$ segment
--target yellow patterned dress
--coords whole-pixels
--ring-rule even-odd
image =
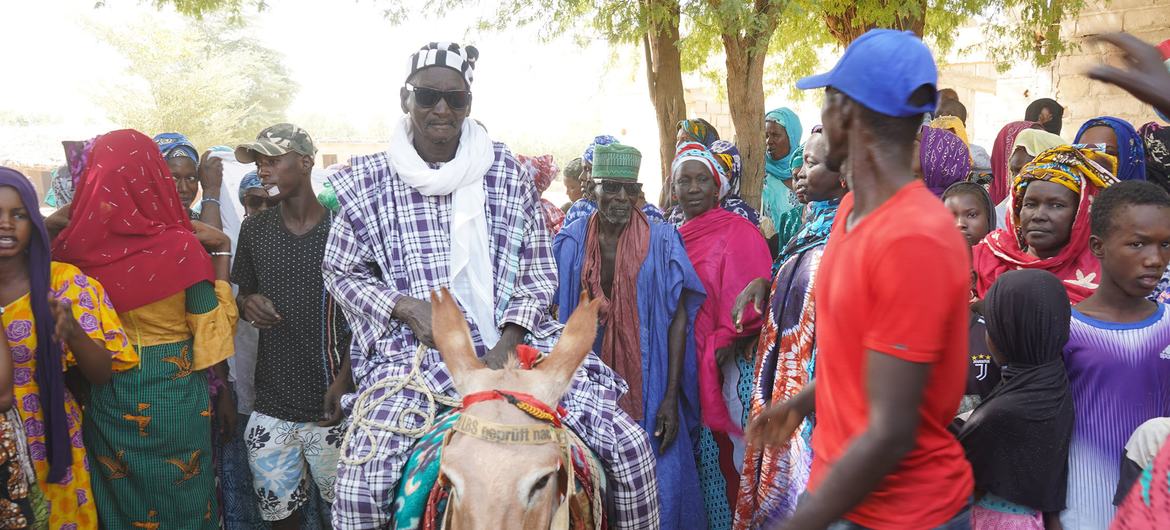
[[[85,444],[98,466],[91,479],[102,527],[108,530],[161,529],[218,529],[218,507],[215,495],[215,470],[212,464],[211,409],[206,370],[234,353],[234,337],[237,311],[229,283],[203,281],[167,298],[119,314],[129,338],[142,360],[135,369],[114,375],[106,385],[94,385],[85,420]]]
[[[44,417],[39,398],[39,388],[35,378],[37,339],[30,299],[27,294],[4,307],[3,324],[14,361],[14,392],[17,406],[22,417],[30,455],[39,485],[44,492],[50,511],[50,528],[54,530],[93,529],[99,527],[91,486],[91,475],[83,442],[81,410],[69,390],[65,389],[65,410],[72,449],[72,465],[61,484],[49,483]],[[71,300],[74,316],[86,334],[113,354],[114,371],[126,370],[137,365],[138,357],[126,338],[119,319],[101,285],[72,265],[52,262],[50,283],[54,296]],[[66,346],[63,367],[68,368],[76,364],[73,354]]]

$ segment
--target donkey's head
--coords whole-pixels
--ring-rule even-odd
[[[451,526],[455,530],[508,528],[548,530],[572,476],[570,464],[562,461],[562,449],[557,443],[535,444],[506,444],[455,432],[443,452],[440,474],[450,485],[451,496],[448,504]],[[451,375],[455,388],[464,396],[485,391],[499,390],[528,394],[554,409],[570,385],[575,372],[591,349],[595,338],[597,322],[597,303],[584,300],[568,321],[560,339],[549,356],[530,370],[521,370],[514,357],[503,370],[490,370],[477,358],[466,319],[446,289],[431,296],[435,344]],[[477,402],[467,407],[462,414],[488,422],[513,426],[537,425],[542,423],[504,400]]]

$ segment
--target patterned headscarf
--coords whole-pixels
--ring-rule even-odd
[[[407,81],[418,71],[431,66],[445,67],[454,70],[462,76],[470,88],[473,79],[475,65],[479,57],[479,52],[477,48],[469,45],[462,48],[459,44],[448,42],[429,42],[409,57],[406,78]]]
[[[927,127],[922,130],[919,153],[919,159],[925,184],[939,198],[949,186],[965,179],[970,171],[971,161],[969,150],[960,137],[946,129]]]
[[[989,190],[989,194],[994,204],[999,204],[1009,195],[1012,176],[1010,172],[1010,158],[1014,150],[1015,143],[1018,136],[1022,131],[1035,127],[1036,123],[1028,121],[1017,121],[1005,125],[998,133],[992,148],[991,161],[991,169],[993,176]]]
[[[241,204],[244,203],[246,192],[251,189],[263,189],[263,186],[258,176],[257,172],[253,170],[244,175],[240,183],[238,194]]]
[[[197,150],[184,134],[176,133],[163,133],[154,137],[153,140],[158,146],[163,155],[165,160],[177,158],[190,158],[197,168],[199,162],[199,155]]]
[[[770,154],[765,153],[766,173],[768,177],[783,180],[791,179],[794,156],[798,147],[800,146],[803,132],[799,117],[790,109],[783,107],[768,112],[765,117],[765,122],[775,122],[784,128],[788,136],[790,148],[789,153],[781,159],[773,159]]]
[[[1040,153],[1034,160],[1023,167],[1013,184],[1013,197],[1012,226],[1019,226],[1019,209],[1022,204],[1022,197],[1028,185],[1033,181],[1040,180],[1059,184],[1080,196],[1086,184],[1099,191],[1119,181],[1113,174],[1118,164],[1116,158],[1104,152],[1079,146],[1062,146]]]
[[[581,158],[587,163],[592,164],[595,147],[601,145],[620,144],[620,141],[615,137],[611,135],[600,135],[595,137],[589,146],[584,151]]]
[[[1146,170],[1147,180],[1160,186],[1170,192],[1170,128],[1162,127],[1153,121],[1144,125],[1140,130],[1145,149],[1146,161]]]
[[[736,146],[732,142],[725,140],[717,140],[711,144],[709,148],[712,153],[724,168],[728,177],[730,190],[728,194],[738,195],[740,191],[740,186],[742,175],[742,164],[740,152]]]
[[[531,157],[523,155],[517,155],[517,160],[522,167],[526,167],[529,174],[533,179],[539,193],[543,193],[551,184],[555,179],[559,171],[559,169],[554,160],[552,155],[547,154],[542,156]]]
[[[1118,169],[1115,176],[1120,180],[1146,180],[1146,164],[1144,144],[1141,137],[1129,122],[1114,117],[1104,116],[1092,119],[1083,124],[1078,132],[1074,143],[1082,143],[1081,138],[1088,129],[1100,126],[1106,126],[1112,129],[1117,139],[1118,149]]]
[[[715,180],[718,187],[718,198],[722,199],[729,193],[730,189],[727,175],[722,165],[706,147],[697,142],[680,142],[676,147],[676,154],[671,168],[672,178],[676,176],[685,162],[690,161],[698,161],[706,166]]]
[[[718,132],[713,125],[700,117],[695,119],[686,119],[682,120],[678,123],[676,128],[686,131],[691,140],[698,142],[709,148],[713,148],[713,144],[720,139]]]
[[[24,175],[12,169],[0,167],[0,187],[13,187],[19,194],[33,226],[32,237],[27,251],[29,282],[29,297],[36,328],[37,343],[35,379],[38,387],[40,402],[45,414],[46,430],[45,434],[48,447],[49,483],[59,483],[72,465],[72,456],[65,409],[65,391],[62,362],[61,342],[54,339],[54,320],[48,302],[52,289],[50,281],[50,241],[39,209],[35,189]],[[4,339],[4,334],[0,330],[0,339]]]
[[[832,199],[825,201],[816,201],[808,203],[805,218],[805,222],[781,251],[776,261],[781,264],[790,257],[803,251],[821,244],[828,239],[840,205],[841,199]]]

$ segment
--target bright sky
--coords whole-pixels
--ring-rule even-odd
[[[517,151],[565,148],[583,149],[594,135],[608,133],[641,150],[648,198],[657,196],[657,132],[643,74],[642,51],[637,46],[613,50],[602,41],[582,49],[569,37],[540,43],[534,28],[484,34],[467,31],[479,12],[469,11],[443,20],[421,19],[397,27],[384,20],[380,3],[399,0],[339,0],[327,2],[304,0],[271,0],[269,10],[254,15],[251,22],[261,43],[280,51],[300,89],[289,109],[290,119],[309,114],[327,114],[362,128],[380,120],[389,122],[401,114],[397,98],[408,55],[429,40],[472,42],[482,51],[473,87],[476,97],[472,115],[487,125],[494,139],[505,141]],[[91,87],[121,83],[123,60],[85,28],[87,23],[114,25],[147,17],[175,21],[177,14],[156,11],[146,0],[107,0],[104,8],[94,9],[95,0],[41,0],[6,3],[0,22],[0,49],[5,49],[3,65],[7,82],[0,85],[0,113],[50,116],[58,123],[42,131],[0,129],[0,158],[31,162],[49,156],[59,159],[61,138],[87,137],[116,127],[92,101]],[[807,101],[798,108],[804,120],[815,124],[816,109]],[[707,83],[695,76],[688,83]],[[770,98],[771,107],[784,102]]]

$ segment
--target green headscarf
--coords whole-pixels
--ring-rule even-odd
[[[798,116],[790,109],[783,107],[768,112],[765,117],[765,122],[771,121],[775,122],[784,128],[789,138],[790,149],[788,154],[782,158],[774,159],[765,152],[766,176],[762,192],[762,207],[764,215],[769,217],[776,221],[783,213],[797,205],[790,191],[784,183],[792,177],[794,160],[798,160],[797,153],[801,144],[802,128]]]

